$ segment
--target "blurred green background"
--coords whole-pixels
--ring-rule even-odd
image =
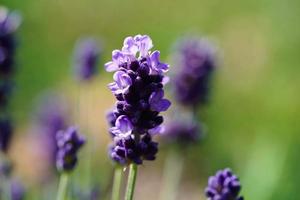
[[[200,113],[208,130],[205,140],[187,153],[186,165],[179,199],[204,199],[203,192],[208,176],[214,174],[217,169],[231,167],[239,176],[243,185],[242,194],[249,200],[293,200],[300,199],[299,187],[300,183],[300,163],[299,159],[300,143],[300,70],[299,62],[300,50],[300,0],[263,0],[259,1],[247,0],[242,1],[232,0],[194,0],[190,1],[168,0],[137,1],[128,0],[35,0],[2,0],[1,4],[11,9],[19,10],[24,18],[19,34],[20,45],[18,56],[17,90],[13,101],[14,115],[20,127],[26,127],[34,105],[34,98],[46,89],[57,88],[63,91],[77,86],[72,81],[70,63],[74,43],[79,37],[87,35],[100,37],[104,47],[104,53],[101,65],[110,59],[112,49],[120,48],[125,35],[148,34],[154,40],[155,49],[162,51],[162,60],[167,60],[172,45],[178,37],[190,32],[210,37],[217,43],[220,49],[220,66],[216,73],[212,90],[212,102]],[[106,85],[111,79],[111,75],[102,69],[95,85],[94,93],[100,96],[99,105],[113,105],[112,95],[106,90]],[[153,177],[148,181],[159,181],[164,156],[163,152],[157,162],[145,164],[140,172]],[[101,161],[102,157],[106,161],[90,173],[99,177],[101,183],[109,179],[104,175],[111,167],[105,152],[100,152],[92,156]],[[135,199],[147,199],[147,192],[151,194],[159,189],[152,182],[137,190],[145,193]],[[105,125],[95,134],[102,135],[106,138],[100,145],[107,145]],[[102,106],[99,110],[101,117],[109,107]],[[105,124],[104,117],[94,123]],[[106,101],[104,97],[109,97]]]

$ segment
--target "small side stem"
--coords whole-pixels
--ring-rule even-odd
[[[182,157],[181,153],[173,149],[171,149],[167,156],[164,167],[162,185],[162,187],[159,200],[172,200],[176,199],[178,190],[179,188],[184,162],[183,155]]]
[[[60,177],[59,185],[58,190],[57,196],[57,200],[64,200],[68,199],[66,197],[67,192],[68,178],[68,174],[64,173],[62,173]]]
[[[135,184],[137,175],[137,172],[138,168],[136,164],[132,163],[131,165],[130,163],[129,172],[127,186],[126,190],[125,199],[126,200],[132,200],[134,195]]]
[[[113,186],[112,191],[112,198],[110,199],[115,200],[120,200],[120,191],[122,179],[122,168],[121,166],[117,166],[115,169],[114,174]]]

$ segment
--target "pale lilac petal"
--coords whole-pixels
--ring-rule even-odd
[[[149,132],[151,135],[160,135],[164,133],[165,131],[165,126],[157,126],[157,127],[150,129]]]
[[[133,37],[128,37],[126,38],[125,38],[122,50],[128,52],[133,55],[135,56],[138,51],[139,50],[137,45],[136,42]]]
[[[170,77],[166,76],[164,76],[162,82],[163,85],[167,84],[170,80]]]
[[[125,62],[125,57],[122,51],[118,50],[114,50],[112,53],[112,61],[118,65],[119,65]]]
[[[120,89],[124,89],[128,87],[132,84],[132,81],[129,75],[123,71],[118,71],[114,74],[113,78],[118,86],[119,86]]]
[[[141,37],[139,41],[140,45],[140,56],[143,57],[147,56],[149,51],[153,46],[153,45],[152,41],[150,37],[146,35],[145,35]]]
[[[122,115],[118,117],[116,121],[116,126],[122,133],[126,133],[132,131],[133,127],[133,126],[128,117],[124,115]]]
[[[104,65],[106,70],[106,71],[111,72],[116,71],[118,69],[118,65],[115,63],[111,61],[109,62],[108,62]]]

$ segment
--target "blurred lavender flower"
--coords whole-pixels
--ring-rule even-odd
[[[117,100],[115,110],[109,114],[109,122],[111,125],[110,131],[115,143],[111,145],[109,153],[112,159],[121,164],[128,164],[131,162],[138,164],[142,164],[143,160],[154,160],[157,152],[157,143],[152,141],[152,135],[156,133],[163,121],[163,117],[159,115],[161,111],[166,111],[171,104],[169,100],[165,99],[163,88],[168,79],[163,74],[168,71],[169,65],[160,62],[160,51],[149,52],[153,46],[152,41],[149,36],[145,35],[136,35],[138,36],[125,38],[122,50],[114,50],[112,53],[112,61],[105,64],[106,70],[110,72],[115,71],[113,78],[114,82],[108,85]]]
[[[240,196],[239,198],[239,193],[241,189],[241,185],[237,176],[234,175],[230,169],[225,169],[217,172],[216,175],[209,178],[208,185],[206,189],[205,188],[206,197],[210,200],[243,200],[244,198]]]
[[[91,79],[97,72],[97,67],[98,61],[100,58],[101,50],[96,40],[91,38],[85,38],[87,39],[82,39],[77,42],[75,49],[74,57],[75,63],[74,62],[75,70],[75,74],[77,79],[82,81],[86,81]]]
[[[37,100],[37,110],[35,114],[36,118],[36,123],[38,127],[39,132],[44,135],[45,141],[46,148],[49,153],[50,158],[52,163],[55,163],[56,159],[57,150],[56,137],[56,133],[61,130],[63,130],[67,127],[68,119],[68,111],[65,99],[57,92],[46,92],[40,96]]]
[[[12,124],[10,119],[8,118],[0,118],[0,148],[2,152],[6,153],[9,147],[11,141],[13,130]]]
[[[203,131],[201,126],[194,121],[180,119],[182,120],[173,120],[169,122],[166,124],[164,133],[162,135],[164,140],[168,142],[169,143],[173,143],[178,144],[182,146],[186,146],[191,143],[195,143],[199,141],[201,139],[203,135]]]
[[[14,71],[15,56],[16,42],[15,33],[19,26],[21,21],[20,15],[19,15],[15,12],[9,12],[6,8],[2,7],[0,7],[0,75],[7,75],[12,74],[10,73]]]
[[[24,200],[25,198],[25,189],[23,185],[22,186],[21,182],[15,179],[13,181],[12,179],[11,186],[11,194],[10,199],[13,200]]]
[[[191,37],[187,37],[178,42],[178,51],[175,55],[176,59],[176,65],[177,71],[173,79],[174,85],[174,91],[177,101],[184,105],[188,105],[193,106],[200,104],[207,103],[211,77],[213,72],[216,67],[215,49],[211,43],[207,40],[202,38]]]
[[[60,172],[69,171],[73,170],[77,163],[77,153],[82,146],[85,142],[85,139],[79,134],[77,129],[74,127],[70,127],[65,131],[59,131],[56,138],[57,140],[58,151],[57,154],[57,158],[56,162],[57,168]]]

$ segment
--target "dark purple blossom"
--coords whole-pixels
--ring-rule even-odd
[[[203,132],[202,127],[195,122],[194,121],[181,119],[182,120],[173,120],[169,122],[166,124],[164,133],[162,135],[164,140],[168,142],[169,143],[174,143],[185,146],[191,143],[195,143],[199,141],[202,137],[203,136]]]
[[[1,118],[0,121],[0,147],[1,151],[6,153],[9,147],[11,140],[13,132],[13,129],[11,120],[8,118]]]
[[[110,146],[109,154],[112,159],[121,164],[127,164],[131,162],[138,164],[142,164],[143,160],[154,160],[158,149],[158,144],[152,141],[152,135],[158,132],[163,121],[163,117],[159,113],[167,110],[171,104],[169,100],[165,99],[163,87],[167,80],[164,73],[168,71],[169,66],[160,61],[160,51],[149,52],[153,46],[152,41],[148,35],[138,35],[134,37],[128,37],[124,40],[124,44],[122,50],[114,50],[112,53],[112,61],[105,64],[106,70],[110,72],[115,71],[113,76],[114,82],[108,85],[117,100],[115,109],[107,117],[111,127],[110,132],[115,142]]]
[[[14,70],[15,58],[16,42],[15,33],[18,28],[20,24],[20,16],[15,12],[9,12],[6,8],[0,7],[0,75],[3,76],[11,74]]]
[[[241,189],[241,185],[237,176],[233,174],[231,170],[229,169],[225,169],[217,172],[215,176],[211,176],[208,181],[208,185],[206,189],[205,188],[206,197],[210,200],[242,200],[245,199],[241,196],[238,195]]]
[[[57,134],[57,143],[58,149],[56,161],[57,169],[62,172],[66,171],[70,171],[73,170],[77,163],[77,154],[79,150],[85,142],[85,139],[79,134],[77,129],[74,127],[70,127],[65,131],[59,131]]]
[[[75,74],[77,79],[82,81],[86,81],[92,78],[97,72],[97,65],[100,58],[101,50],[96,40],[91,38],[86,38],[88,39],[82,39],[77,42],[75,49],[75,53],[74,57],[75,61],[74,65],[75,69]]]
[[[208,99],[210,86],[210,81],[212,77],[213,72],[216,66],[215,49],[209,41],[205,39],[201,39],[194,37],[188,37],[179,42],[177,54],[175,54],[176,63],[175,66],[177,70],[175,76],[173,77],[174,87],[174,91],[177,101],[184,105],[188,105],[193,106],[200,104],[206,103]]]

